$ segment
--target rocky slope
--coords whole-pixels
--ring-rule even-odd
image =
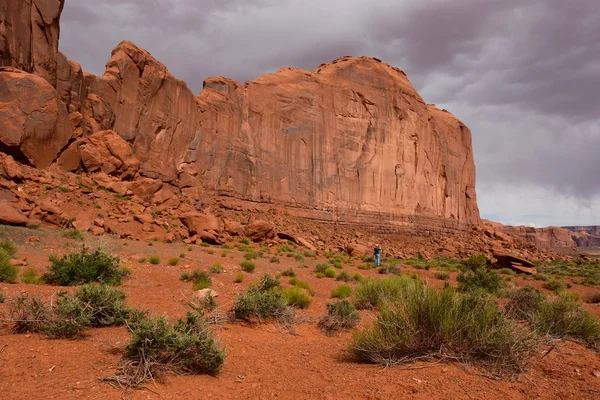
[[[344,57],[311,72],[287,67],[243,85],[223,77],[206,79],[203,90],[197,97],[147,52],[126,41],[116,46],[102,77],[81,72],[81,67],[58,52],[59,18],[65,0],[31,0],[20,2],[0,0],[1,63],[24,72],[4,68],[1,72],[0,125],[6,128],[0,136],[0,149],[18,160],[43,169],[55,160],[66,171],[116,174],[127,183],[141,178],[160,180],[175,194],[184,191],[195,197],[222,195],[248,201],[286,206],[292,214],[321,220],[387,226],[417,225],[433,229],[447,228],[456,229],[479,223],[474,185],[475,173],[469,129],[447,112],[424,103],[403,72],[376,59]],[[139,164],[122,169],[116,163],[85,150],[89,135],[112,130],[129,145]],[[40,98],[25,109],[19,106],[34,98]]]

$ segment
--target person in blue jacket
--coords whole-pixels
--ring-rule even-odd
[[[381,250],[378,244],[374,249],[375,262],[377,267],[381,266],[380,265],[381,259]]]

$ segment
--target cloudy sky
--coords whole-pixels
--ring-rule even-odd
[[[541,226],[600,224],[600,8],[595,0],[220,0],[67,0],[62,18],[60,48],[69,58],[79,61],[86,71],[101,74],[113,48],[122,40],[129,40],[148,50],[176,76],[187,82],[194,92],[199,92],[206,77],[221,74],[244,82],[287,65],[310,69],[344,55],[377,57],[404,70],[424,99],[452,112],[472,129],[477,173],[477,194],[482,217],[505,223]]]

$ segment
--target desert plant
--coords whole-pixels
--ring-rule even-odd
[[[551,291],[556,294],[560,293],[559,292],[563,291],[567,288],[567,284],[559,279],[553,278],[553,279],[546,281],[542,286],[542,287]]]
[[[257,319],[261,320],[276,319],[283,315],[287,307],[287,303],[283,297],[279,281],[266,274],[261,280],[251,285],[246,293],[238,296],[235,300],[233,308],[236,318],[248,320]]]
[[[352,287],[348,285],[341,285],[332,291],[331,296],[333,298],[345,299],[350,297],[352,293]]]
[[[435,276],[435,278],[440,280],[447,281],[450,279],[450,274],[447,272],[436,272],[434,276]]]
[[[525,328],[505,317],[491,297],[478,294],[462,294],[449,287],[440,292],[415,282],[411,282],[399,298],[385,304],[373,325],[355,334],[350,347],[351,352],[358,360],[386,365],[411,362],[417,359],[429,358],[433,359],[450,357],[485,366],[496,372],[517,372],[522,371],[528,358],[535,353],[538,344],[537,336]]]
[[[69,297],[65,292],[59,293],[56,305],[52,308],[48,318],[42,325],[42,330],[50,339],[73,339],[82,334],[86,326],[90,325],[91,311],[82,302],[75,298]]]
[[[482,267],[477,267],[474,269],[469,269],[460,272],[457,278],[459,290],[466,292],[471,292],[479,290],[483,290],[490,293],[496,293],[505,286],[505,284],[497,271],[488,269],[485,265]]]
[[[0,250],[4,250],[9,257],[10,258],[14,257],[18,250],[14,243],[9,239],[4,239],[0,241]]]
[[[11,332],[18,334],[25,333],[33,333],[42,331],[42,327],[47,320],[49,313],[49,309],[40,298],[27,295],[20,295],[12,299],[9,305],[9,312],[10,318],[14,325]]]
[[[4,294],[0,288],[0,303],[4,303],[6,299]]]
[[[388,266],[383,266],[379,268],[378,272],[380,273],[378,274],[400,275],[402,273],[401,272],[400,268],[395,265],[386,265]]]
[[[191,281],[191,276],[190,274],[186,272],[182,272],[180,276],[180,280],[183,281]]]
[[[73,298],[81,303],[89,313],[89,325],[93,327],[99,327],[119,325],[123,324],[131,311],[125,305],[125,294],[120,290],[115,289],[105,285],[99,285],[89,284],[83,286],[76,291]]]
[[[461,264],[463,267],[463,269],[474,271],[482,268],[486,268],[487,262],[487,257],[483,254],[477,254],[471,256],[468,258],[461,260]]]
[[[338,281],[349,282],[353,280],[352,276],[346,272],[344,271],[342,272],[336,276],[336,281]]]
[[[12,264],[11,260],[11,256],[9,252],[0,246],[0,282],[11,283],[15,283],[18,273],[18,268]]]
[[[238,272],[236,275],[234,282],[236,283],[240,283],[243,282],[244,278],[244,276],[243,272]]]
[[[306,309],[310,304],[312,300],[310,295],[303,289],[299,287],[294,286],[294,287],[287,289],[283,291],[283,298],[288,305],[294,307],[302,309]]]
[[[153,265],[157,265],[160,264],[161,260],[159,256],[150,256],[148,261]]]
[[[64,237],[72,239],[78,241],[83,241],[84,238],[82,232],[78,230],[67,230],[63,235]]]
[[[196,270],[191,274],[191,279],[193,283],[193,290],[200,290],[210,288],[212,284],[212,280],[209,273],[205,271]]]
[[[332,268],[327,268],[324,273],[324,276],[328,278],[335,278],[336,274],[335,270]]]
[[[50,256],[51,265],[48,272],[43,277],[44,281],[50,284],[65,286],[70,286],[87,283],[96,282],[105,283],[113,285],[120,284],[122,272],[119,268],[119,258],[111,256],[98,249],[92,253],[84,246],[80,252],[72,253],[61,258],[54,256]]]
[[[408,286],[414,284],[408,277],[402,276],[397,277],[387,277],[380,279],[370,278],[364,279],[356,289],[354,295],[354,305],[359,309],[365,309],[375,307],[387,302],[400,298]]]
[[[244,272],[250,273],[254,272],[254,271],[256,267],[254,263],[254,262],[247,260],[243,260],[240,264],[241,267]]]
[[[171,266],[175,266],[179,264],[180,260],[179,258],[175,257],[168,259],[168,264]]]
[[[324,274],[325,272],[329,267],[329,265],[325,263],[317,263],[315,266],[314,272]]]
[[[223,267],[220,262],[215,262],[211,268],[210,267],[210,272],[213,274],[219,274],[223,273]]]
[[[241,238],[239,242],[245,245],[249,245],[250,244],[250,240],[246,238]]]
[[[312,296],[314,296],[316,292],[315,291],[308,282],[303,281],[299,280],[295,277],[291,277],[289,281],[290,284],[296,287],[301,288],[305,290]]]
[[[588,297],[586,300],[587,303],[592,304],[600,304],[600,292],[596,292]]]
[[[30,267],[24,271],[21,277],[21,281],[22,283],[27,284],[40,285],[44,283],[42,279],[40,279],[37,275],[37,271],[33,268]]]
[[[175,324],[171,324],[163,317],[150,317],[142,313],[138,313],[128,322],[131,332],[131,339],[126,348],[124,359],[116,376],[104,379],[133,387],[142,387],[148,380],[159,379],[167,373],[184,374],[206,374],[215,375],[220,371],[225,359],[225,351],[214,337],[209,325],[201,314],[188,312],[185,319],[179,319]]]
[[[347,300],[342,300],[337,302],[327,304],[327,314],[319,321],[318,325],[325,333],[330,334],[335,331],[343,329],[352,329],[356,327],[360,320],[360,315],[352,304]]]
[[[281,273],[282,276],[289,277],[296,277],[296,273],[293,268],[288,268],[290,269],[285,270],[282,272]]]

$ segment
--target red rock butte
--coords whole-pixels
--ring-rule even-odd
[[[78,63],[70,61],[58,51],[59,19],[65,0],[0,0],[0,57],[3,67],[0,74],[0,150],[20,161],[42,169],[54,163],[69,171],[102,172],[118,176],[126,183],[148,178],[160,181],[174,193],[195,197],[226,196],[246,201],[281,205],[291,214],[314,219],[387,228],[416,225],[436,229],[461,229],[480,222],[475,192],[475,169],[469,128],[446,111],[425,103],[402,71],[373,58],[342,57],[311,72],[287,67],[244,84],[222,77],[208,78],[197,96],[146,51],[124,41],[115,48],[102,76],[83,73]]]

